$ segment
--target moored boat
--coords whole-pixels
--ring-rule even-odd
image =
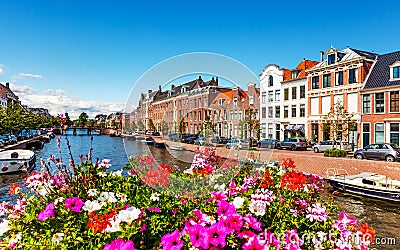
[[[44,142],[40,140],[33,140],[28,142],[27,141],[26,148],[29,149],[39,149],[43,148],[44,144]]]
[[[359,173],[361,174],[351,175],[346,174],[338,175],[337,172],[332,176],[328,176],[327,180],[335,189],[339,190],[353,194],[392,201],[396,202],[400,202],[400,181],[391,179],[386,176],[375,173],[367,172]]]
[[[183,151],[184,150],[183,146],[170,146],[168,147],[172,150],[179,151]]]
[[[24,150],[21,149],[17,150],[8,150],[0,152],[0,174],[17,173],[15,172],[29,171],[34,167],[36,159],[34,152],[29,150]]]
[[[147,144],[154,144],[155,142],[154,138],[150,137],[147,137],[145,140]]]
[[[154,142],[154,146],[157,147],[161,148],[165,148],[165,143],[163,142]]]

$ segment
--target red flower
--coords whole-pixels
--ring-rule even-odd
[[[262,188],[274,187],[274,185],[273,180],[274,180],[271,176],[268,169],[267,169],[261,179],[260,186]]]
[[[20,184],[12,184],[10,185],[10,189],[9,193],[10,195],[18,193],[18,192],[20,189]]]
[[[282,176],[281,183],[281,188],[284,188],[289,189],[293,191],[300,191],[306,184],[306,178],[302,172],[290,171],[291,172],[287,172]]]
[[[365,224],[362,224],[359,230],[363,233],[364,236],[364,240],[369,240],[372,244],[374,241],[375,229],[374,231],[373,227],[369,227],[368,224],[369,223],[363,223]]]
[[[282,159],[283,161],[282,166],[286,169],[294,169],[297,167],[294,164],[294,160],[290,158],[284,158]]]
[[[95,235],[98,232],[102,232],[109,226],[111,226],[110,219],[115,216],[116,210],[115,208],[110,211],[111,212],[106,212],[101,216],[100,216],[94,211],[90,213],[90,218],[87,225],[88,228],[93,230]]]

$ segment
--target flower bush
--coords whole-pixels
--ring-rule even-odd
[[[367,249],[373,241],[374,230],[365,223],[361,224],[358,220],[349,216],[343,210],[338,217],[332,216],[335,212],[335,205],[329,200],[322,200],[319,191],[324,182],[318,175],[300,173],[291,159],[284,159],[280,166],[265,164],[250,164],[240,165],[237,160],[229,159],[224,161],[215,155],[215,149],[209,148],[202,153],[198,152],[191,168],[181,173],[176,168],[165,164],[157,164],[154,159],[148,156],[131,158],[127,171],[109,172],[110,163],[107,159],[93,164],[86,160],[76,167],[72,160],[67,168],[61,160],[52,156],[46,164],[43,160],[43,170],[29,174],[24,183],[25,187],[13,186],[10,195],[15,201],[0,203],[0,215],[3,219],[0,225],[1,248],[47,249],[248,249]]]

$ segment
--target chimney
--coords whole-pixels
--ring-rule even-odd
[[[148,94],[149,94],[153,91],[151,89],[148,89]]]
[[[159,92],[161,92],[161,85],[158,86]]]
[[[320,60],[321,62],[324,61],[324,52],[322,51],[320,51]]]
[[[200,75],[198,79],[201,80],[202,80],[202,77]]]
[[[6,87],[9,88],[9,82],[6,82]]]
[[[176,86],[172,84],[171,86],[171,90],[173,90],[175,87]]]
[[[216,86],[218,86],[218,77],[216,77]]]

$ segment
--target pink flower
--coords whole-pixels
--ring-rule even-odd
[[[205,228],[202,226],[198,224],[195,224],[197,225],[187,227],[186,229],[189,234],[190,240],[193,246],[197,248],[201,247],[205,248],[208,246],[204,246],[203,235],[204,230],[205,232]]]
[[[111,243],[104,246],[103,250],[136,250],[134,246],[134,244],[131,240],[127,240],[126,243],[123,239],[119,238],[115,240],[111,242]]]
[[[75,197],[73,198],[69,198],[65,200],[65,208],[68,209],[69,209],[77,213],[79,213],[81,209],[84,204],[84,203],[79,197]]]
[[[144,222],[139,231],[140,232],[142,232],[146,230],[146,225]]]
[[[55,215],[54,210],[55,206],[54,208],[54,203],[49,203],[51,204],[46,205],[46,207],[44,211],[40,212],[38,216],[38,220],[43,221],[50,217],[56,216]]]
[[[244,217],[245,225],[246,228],[251,228],[258,231],[262,231],[262,227],[261,229],[262,223],[260,222],[258,222],[256,218],[255,218],[250,214],[249,214]]]
[[[218,216],[225,215],[229,214],[236,213],[236,209],[235,209],[234,205],[233,205],[226,201],[222,200],[218,202],[218,207],[217,212]]]
[[[300,248],[303,244],[303,242],[299,237],[296,229],[293,229],[293,230],[286,232],[286,244],[284,248],[286,250],[297,250],[302,248]]]
[[[154,211],[158,213],[160,212],[160,209],[157,207],[148,207],[148,211]]]
[[[225,225],[230,232],[235,231],[240,231],[243,225],[243,218],[240,214],[236,213],[234,214],[228,214],[226,219],[224,221]]]
[[[263,244],[261,244],[257,237],[251,237],[243,246],[243,250],[263,250],[265,249]]]
[[[229,233],[226,227],[220,222],[219,222],[212,225],[206,230],[204,239],[204,243],[203,248],[207,249],[210,244],[216,247],[220,246],[223,248],[227,245],[225,240],[228,233]]]
[[[166,250],[180,250],[183,246],[183,242],[180,238],[180,235],[177,229],[172,233],[164,235],[161,239],[161,244],[163,245],[163,249]]]
[[[212,192],[211,195],[211,199],[210,197],[209,201],[214,201],[214,200],[216,201],[227,200],[228,197],[227,196],[224,192],[219,191],[217,192]]]

